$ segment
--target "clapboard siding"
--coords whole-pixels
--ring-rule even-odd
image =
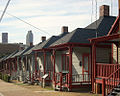
[[[113,47],[113,64],[116,64],[117,60],[117,47],[114,43],[112,47]]]
[[[67,51],[57,51],[55,55],[55,71],[57,72],[61,72],[62,70],[61,71],[62,67],[62,54],[67,54]]]
[[[99,63],[110,63],[110,57],[111,49],[109,48],[96,48],[96,62]]]
[[[52,69],[52,65],[51,58],[51,53],[46,53],[46,70],[48,70],[48,71]]]
[[[118,53],[118,62],[120,65],[120,46],[119,44]]]
[[[90,48],[88,47],[80,47],[78,48],[73,48],[72,58],[72,62],[73,66],[72,64],[72,70],[73,74],[82,74],[82,66],[80,66],[80,60],[82,63],[82,55],[85,53],[89,53],[90,55]],[[90,60],[88,61],[90,62]],[[89,63],[89,64],[90,64],[91,63]]]

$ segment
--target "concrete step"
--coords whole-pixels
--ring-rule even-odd
[[[120,88],[114,88],[113,90],[116,92],[120,92]]]

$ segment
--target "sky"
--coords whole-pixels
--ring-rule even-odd
[[[97,20],[99,17],[99,6],[104,5],[110,5],[110,14],[114,16],[117,16],[118,14],[118,0],[97,0],[97,12],[96,9],[96,5],[95,0],[93,0],[93,15],[92,12],[92,0],[11,0],[11,1],[6,12],[2,21],[0,24],[0,43],[1,41],[1,34],[4,32],[8,32],[8,37],[9,43],[19,43],[21,42],[25,44],[26,42],[26,35],[29,30],[32,30],[34,37],[34,44],[41,42],[41,36],[46,36],[48,40],[48,38],[53,35],[58,35],[62,32],[61,31],[62,26],[68,26],[70,32],[76,29],[77,28],[83,28],[85,27],[96,19],[96,11],[97,13]],[[2,12],[4,9],[8,0],[0,0],[0,17],[2,13]],[[11,14],[41,29],[41,30],[36,29],[33,27],[29,25],[28,25],[21,21],[7,14],[7,13]],[[112,4],[112,8],[111,6]]]

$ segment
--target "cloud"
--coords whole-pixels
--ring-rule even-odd
[[[61,33],[61,27],[65,25],[69,27],[69,31],[71,31],[79,27],[84,27],[91,23],[91,11],[92,6],[91,4],[91,0],[11,0],[10,4],[8,8],[7,12],[16,16],[22,19],[39,28],[48,32],[51,35],[46,34],[46,33],[36,29],[22,22],[17,19],[6,14],[5,15],[0,26],[0,30],[1,32],[6,31],[9,33],[9,41],[12,42],[24,42],[25,44],[25,40],[26,34],[28,30],[33,30],[34,35],[34,39],[35,43],[39,43],[40,41],[41,36],[47,36],[47,38],[48,38],[53,35],[57,35]],[[109,4],[110,6],[110,1],[108,0],[98,0],[98,6],[102,5],[103,4]],[[1,0],[0,6],[0,10],[3,10],[6,4],[6,0]],[[95,20],[95,11],[96,13],[95,6],[95,1],[94,3],[94,8],[93,20]],[[113,3],[114,7],[113,10],[117,10],[117,6],[116,8],[117,2],[115,2]],[[113,11],[115,15],[117,14],[117,11]],[[97,11],[99,17],[99,7]]]

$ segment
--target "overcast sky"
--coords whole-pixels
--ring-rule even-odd
[[[40,42],[41,40],[41,36],[45,36],[48,38],[53,35],[57,35],[61,33],[61,27],[64,26],[68,26],[69,28],[69,32],[77,28],[83,28],[89,24],[91,23],[91,19],[92,5],[91,0],[11,0],[10,4],[8,7],[7,12],[20,18],[26,21],[42,30],[47,31],[45,32],[41,31],[34,28],[22,22],[14,17],[10,16],[7,14],[5,14],[3,19],[0,25],[0,39],[1,37],[1,33],[4,32],[8,32],[9,36],[9,42],[12,43],[17,43],[21,42],[25,43],[26,41],[26,37],[27,31],[32,30],[32,31],[34,35],[34,44],[36,44]],[[97,18],[99,18],[99,6],[104,4],[111,5],[111,1],[113,6],[112,9],[112,15],[117,16],[118,14],[118,0],[98,0],[98,2],[97,6],[98,6],[97,10],[98,16]],[[8,0],[0,0],[0,17],[2,13]],[[95,0],[94,0],[93,11],[93,17],[92,15],[93,21],[95,20],[96,9]],[[0,41],[1,43],[1,38]]]

